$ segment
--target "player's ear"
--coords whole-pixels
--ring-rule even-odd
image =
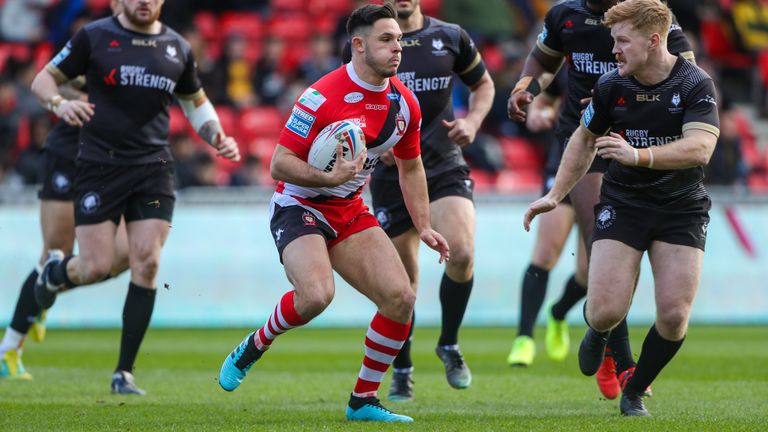
[[[351,48],[353,52],[356,51],[359,53],[363,53],[365,50],[363,37],[359,35],[351,37]]]
[[[649,48],[655,49],[659,47],[661,43],[661,36],[657,33],[652,33],[649,40]]]

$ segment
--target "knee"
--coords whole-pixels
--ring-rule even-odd
[[[297,289],[296,300],[296,309],[298,314],[303,318],[307,320],[313,318],[323,312],[331,302],[334,296],[334,288],[332,284],[331,285],[318,283],[318,284]]]
[[[78,271],[82,284],[89,284],[104,280],[106,278],[110,275],[110,270],[111,264],[109,260],[102,257],[84,259],[81,257],[81,259]]]
[[[678,340],[682,338],[685,334],[689,317],[689,308],[682,306],[677,306],[659,310],[657,318],[657,328],[659,332],[665,339]]]
[[[450,267],[461,273],[471,273],[473,266],[473,249],[471,245],[468,245],[464,245],[452,246],[450,252],[450,259],[447,264]]]
[[[624,319],[625,315],[624,311],[618,309],[613,307],[593,306],[589,303],[587,305],[586,318],[588,325],[595,330],[600,332],[607,331],[614,327]]]
[[[141,251],[134,255],[131,260],[131,268],[132,272],[138,275],[142,280],[154,280],[159,268],[159,255],[153,251]]]

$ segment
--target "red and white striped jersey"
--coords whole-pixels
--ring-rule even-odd
[[[277,192],[300,198],[353,198],[358,197],[368,177],[378,162],[380,155],[392,148],[396,157],[403,159],[411,159],[420,155],[420,135],[421,113],[416,98],[408,88],[396,77],[389,78],[383,86],[375,86],[364,82],[357,74],[351,62],[326,75],[308,88],[297,100],[279,138],[279,143],[297,154],[306,161],[313,140],[324,127],[336,121],[348,119],[360,126],[366,137],[367,159],[361,172],[353,179],[339,186],[321,188],[305,187],[281,181],[277,186]]]

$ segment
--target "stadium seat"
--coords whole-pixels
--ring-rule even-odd
[[[348,14],[352,10],[353,6],[352,2],[349,0],[325,0],[323,1],[313,1],[308,3],[308,11],[312,16],[325,15],[335,15],[337,18]]]
[[[291,14],[278,14],[269,19],[267,26],[269,35],[280,38],[289,43],[293,42],[306,43],[311,35],[314,27],[314,24],[310,18],[303,14],[295,13]]]
[[[224,38],[236,33],[240,35],[250,42],[259,42],[264,35],[264,26],[260,15],[256,13],[240,12],[224,12],[219,20],[219,29],[223,29],[223,34]]]
[[[484,171],[477,169],[473,169],[470,174],[470,178],[475,181],[475,192],[492,192],[495,188],[497,175]]]
[[[196,28],[207,42],[220,39],[221,35],[219,29],[216,16],[212,12],[206,11],[200,11],[194,15],[193,21]]]
[[[305,10],[306,6],[305,4],[305,0],[271,0],[270,4],[272,11],[277,13],[284,12],[297,12]],[[309,3],[324,3],[315,1]]]
[[[499,173],[496,184],[496,188],[499,193],[536,193],[540,190],[542,181],[539,169],[530,169],[507,169]]]
[[[239,117],[239,123],[240,133],[244,141],[248,142],[255,139],[264,137],[275,138],[279,135],[285,122],[284,116],[274,107],[256,107],[243,110]]]
[[[439,18],[442,7],[442,0],[421,0],[421,8],[422,12],[426,15],[433,16]]]
[[[194,133],[181,108],[176,105],[172,105],[169,109],[169,131],[171,136],[178,135],[186,133]]]
[[[514,169],[533,169],[540,170],[543,163],[543,156],[541,150],[525,139],[521,138],[504,137],[500,139],[501,148],[507,167]]]

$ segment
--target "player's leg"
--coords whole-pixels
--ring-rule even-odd
[[[451,259],[446,262],[440,288],[441,313],[441,331],[435,352],[444,364],[447,380],[450,386],[457,389],[464,389],[471,385],[471,372],[463,358],[458,342],[458,332],[466,310],[473,285],[475,222],[476,218],[474,204],[471,198],[471,181],[459,178],[457,182],[461,189],[446,196],[442,196],[439,190],[431,197],[430,211],[432,226],[445,237],[451,249]]]
[[[588,328],[579,348],[579,365],[582,373],[589,376],[595,374],[603,361],[605,348],[610,330],[625,317],[630,305],[636,276],[638,272],[643,252],[620,241],[609,239],[597,239],[593,244],[589,272],[589,285],[584,313]]]
[[[408,401],[413,399],[413,364],[411,356],[411,348],[415,324],[415,310],[411,318],[411,324],[407,338],[393,363],[393,369],[392,380],[387,399],[394,401]],[[420,239],[416,230],[411,227],[403,233],[390,239],[399,255],[408,275],[410,285],[414,293],[417,293],[419,275],[418,266],[418,256]]]
[[[382,228],[391,240],[401,259],[408,275],[411,287],[416,294],[419,276],[418,258],[420,239],[415,229],[405,204],[399,182],[395,180],[373,178],[370,183],[371,197],[376,218]],[[408,337],[400,350],[393,363],[392,379],[387,398],[392,401],[407,401],[412,400],[414,395],[413,384],[413,372],[414,368],[411,356],[411,348],[415,324],[415,311],[411,318],[411,325]]]
[[[620,409],[623,414],[633,416],[644,416],[648,414],[643,405],[642,396],[646,389],[675,355],[684,342],[692,306],[699,284],[704,250],[699,248],[656,241],[651,244],[649,255],[654,276],[657,316],[655,325],[651,327],[644,341],[636,369],[626,371],[622,378],[624,386]]]
[[[276,193],[270,206],[270,228],[288,279],[293,288],[282,296],[275,308],[262,327],[247,335],[243,340],[225,359],[220,369],[219,384],[225,391],[233,391],[239,386],[247,373],[254,364],[272,344],[277,337],[291,329],[304,325],[324,310],[332,300],[335,292],[333,273],[328,252],[327,241],[335,236],[335,232],[320,212],[299,205],[293,198]]]
[[[535,345],[533,339],[533,332],[536,320],[546,294],[549,273],[556,264],[560,256],[574,221],[573,210],[569,204],[561,204],[550,212],[542,214],[538,223],[536,241],[533,252],[531,262],[523,277],[521,293],[518,333],[507,361],[510,365],[519,366],[527,366],[532,363],[535,355]],[[550,332],[548,323],[547,339],[548,341]]]
[[[73,209],[71,201],[58,201],[43,199],[40,203],[40,218],[43,237],[43,252],[40,262],[28,276],[22,286],[13,316],[0,345],[0,361],[5,361],[7,366],[0,366],[0,378],[11,378],[30,379],[31,375],[26,372],[21,362],[22,348],[27,333],[33,340],[42,341],[45,335],[44,316],[45,310],[39,307],[35,298],[34,288],[40,269],[46,258],[50,249],[59,249],[71,255],[74,241],[74,222]],[[7,353],[12,358],[5,359]]]
[[[128,243],[126,223],[124,218],[122,218],[119,223],[115,236],[112,265],[110,272],[110,277],[115,277],[129,269],[129,257],[128,250],[129,246]]]
[[[412,422],[410,417],[397,415],[382,407],[376,397],[381,381],[408,336],[412,312],[416,296],[410,285],[407,273],[394,247],[382,229],[377,226],[372,226],[346,238],[330,250],[331,261],[335,270],[351,285],[376,304],[378,311],[371,322],[365,338],[365,356],[346,412],[347,420],[366,420],[394,422]]]

